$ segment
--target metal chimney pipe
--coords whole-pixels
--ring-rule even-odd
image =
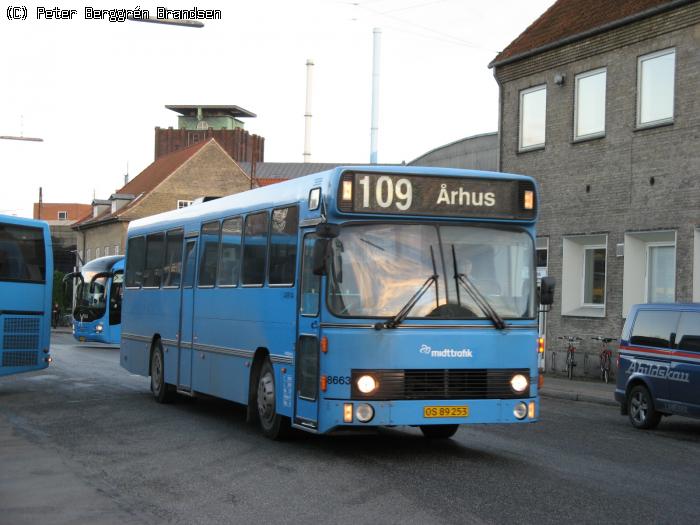
[[[371,131],[370,160],[371,164],[377,164],[378,123],[379,101],[380,56],[381,46],[381,28],[373,28],[373,61],[372,84]]]
[[[312,113],[311,113],[313,69],[314,63],[312,59],[307,59],[306,66],[307,73],[306,84],[306,99],[305,116],[304,152],[303,155],[304,163],[310,162],[311,158],[311,121]]]

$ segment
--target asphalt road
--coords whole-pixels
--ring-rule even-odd
[[[645,432],[633,429],[614,407],[565,400],[543,399],[541,422],[535,425],[463,427],[450,441],[426,441],[415,428],[387,429],[373,435],[329,436],[298,435],[286,442],[273,442],[261,437],[256,427],[246,424],[244,410],[235,404],[210,399],[183,399],[170,406],[153,402],[146,378],[133,376],[118,366],[118,348],[76,346],[69,335],[56,334],[53,343],[54,364],[45,371],[0,379],[0,524],[47,523],[296,523],[305,522],[364,523],[609,523],[654,522],[697,523],[700,510],[700,421],[677,418],[664,419],[658,430]]]

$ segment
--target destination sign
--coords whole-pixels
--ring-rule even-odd
[[[342,176],[339,188],[338,207],[341,212],[377,214],[426,215],[437,216],[531,220],[536,216],[535,186],[531,181],[491,179],[471,177],[450,177],[381,173],[345,172]]]

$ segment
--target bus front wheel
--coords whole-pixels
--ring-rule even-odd
[[[425,437],[431,439],[446,439],[450,438],[454,436],[458,430],[459,425],[421,425],[420,428],[424,436]]]
[[[173,399],[173,387],[165,383],[164,374],[164,362],[162,346],[159,340],[157,341],[151,355],[150,371],[151,379],[151,390],[156,400],[160,403],[170,403]]]
[[[258,417],[263,433],[268,437],[272,439],[280,439],[284,437],[288,434],[290,426],[289,420],[276,412],[276,394],[273,368],[269,361],[265,360],[259,372],[256,393],[256,406],[258,413]]]

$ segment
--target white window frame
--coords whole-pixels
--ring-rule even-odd
[[[85,262],[87,262],[91,260],[91,249],[87,247],[86,252]]]
[[[189,206],[192,205],[193,201],[191,200],[182,200],[178,199],[177,202],[177,209],[181,209]]]
[[[529,151],[544,148],[546,143],[546,132],[547,110],[547,86],[546,83],[521,90],[519,93],[519,121],[518,144],[518,151],[521,152]],[[544,140],[540,143],[523,146],[523,104],[525,96],[544,89],[545,93],[545,105],[544,128]]]
[[[96,259],[101,257],[100,247],[96,247],[95,252],[95,257]]]
[[[647,242],[645,248],[645,268],[644,291],[644,302],[649,304],[649,267],[650,247],[668,247],[673,248],[674,258],[673,266],[674,276],[674,291],[673,302],[675,302],[676,297],[675,288],[677,283],[676,282],[676,246],[675,242],[663,241],[658,242]]]
[[[58,210],[57,215],[58,220],[68,220],[68,212],[66,211],[59,211]]]
[[[700,302],[700,227],[694,228],[694,247],[693,270],[693,285],[692,298],[693,302]]]
[[[109,256],[109,246],[105,246],[104,249],[104,256]]]
[[[637,98],[636,109],[636,124],[637,128],[642,128],[658,126],[674,122],[675,108],[675,91],[676,63],[675,58],[676,48],[669,48],[638,57],[637,66],[637,89],[636,94]],[[653,121],[641,122],[642,98],[642,62],[661,57],[673,53],[674,57],[673,86],[672,99],[672,107],[671,116]]]
[[[574,126],[573,135],[575,141],[604,137],[606,133],[606,112],[607,90],[607,68],[605,67],[581,73],[575,76],[575,81],[574,120]],[[581,135],[578,134],[578,121],[579,113],[578,109],[579,93],[579,81],[583,79],[601,74],[605,75],[605,87],[604,96],[602,101],[603,113],[603,130]]]
[[[119,244],[115,244],[114,247],[114,255],[119,255]]]
[[[606,262],[605,287],[607,291],[607,279],[609,272],[609,251],[607,247],[610,238],[606,232],[601,234],[579,235],[562,235],[561,288],[561,316],[568,316],[602,318],[606,316],[607,302],[607,293],[603,294],[605,299],[603,304],[584,304],[585,266],[585,249],[605,248]]]
[[[604,309],[607,297],[606,291],[607,287],[608,266],[607,247],[605,244],[600,244],[596,245],[594,244],[588,245],[589,244],[583,246],[583,261],[582,265],[583,269],[581,279],[581,298],[580,305],[584,308],[597,308]],[[586,259],[586,253],[589,251],[597,250],[602,248],[605,252],[605,274],[603,292],[603,301],[601,304],[595,303],[585,303],[586,289],[585,269]]]

